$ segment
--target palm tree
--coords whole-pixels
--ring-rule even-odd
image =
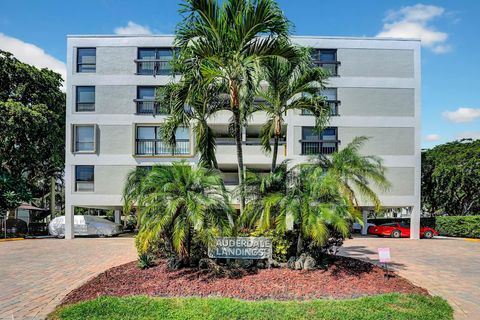
[[[162,131],[163,139],[171,145],[175,145],[175,133],[177,128],[181,126],[187,127],[193,125],[193,130],[195,137],[195,153],[199,153],[199,164],[208,168],[214,168],[218,169],[215,152],[216,148],[215,136],[212,130],[207,123],[208,119],[220,110],[228,110],[229,106],[228,101],[218,92],[222,92],[221,88],[211,85],[206,86],[200,90],[191,91],[187,89],[188,81],[184,78],[178,83],[172,83],[159,90],[158,100],[161,105],[169,105],[169,116],[164,122]]]
[[[296,49],[290,45],[288,38],[290,24],[274,0],[226,0],[220,4],[215,0],[186,0],[180,12],[184,15],[184,21],[177,26],[175,45],[180,49],[179,58],[182,74],[190,80],[189,90],[198,90],[205,86],[199,82],[204,81],[210,84],[214,83],[226,86],[229,97],[230,109],[233,114],[232,119],[233,133],[236,143],[239,177],[241,183],[244,179],[244,171],[242,145],[242,130],[244,122],[241,106],[250,104],[251,93],[254,89],[255,75],[261,60],[276,56],[289,59],[296,58],[298,54]],[[241,211],[245,203],[243,195],[240,200]]]
[[[319,131],[328,118],[330,111],[321,92],[324,87],[324,82],[328,77],[328,73],[321,68],[311,67],[310,54],[306,49],[302,59],[289,61],[275,57],[264,61],[262,71],[264,78],[268,85],[259,87],[257,95],[265,101],[258,106],[258,110],[266,112],[267,116],[267,120],[260,133],[263,150],[269,153],[271,152],[271,140],[273,137],[273,153],[271,171],[275,170],[277,159],[279,138],[281,137],[284,120],[284,115],[290,110],[300,110],[304,109],[309,111],[316,116],[316,126]]]
[[[229,228],[227,214],[231,210],[221,177],[218,171],[201,167],[192,167],[185,162],[175,162],[171,165],[162,165],[154,166],[152,170],[144,180],[142,189],[145,193],[142,200],[143,205],[140,224],[139,238],[142,243],[147,243],[160,235],[165,241],[167,250],[179,257],[181,262],[185,264],[189,263],[192,241],[194,234],[206,244],[210,244],[214,237],[228,232]]]
[[[139,166],[134,169],[127,174],[126,180],[123,188],[122,195],[124,205],[123,206],[123,213],[128,215],[135,207],[137,210],[137,218],[140,214],[139,209],[142,205],[143,195],[144,197],[143,183],[150,170],[146,167]]]
[[[262,230],[266,230],[270,229],[272,225],[275,225],[275,220],[279,209],[279,205],[286,194],[287,190],[287,162],[285,161],[272,172],[268,174],[264,175],[257,173],[248,171],[244,183],[244,189],[237,189],[237,192],[245,192],[246,204],[245,209],[240,220],[244,227],[255,227]]]
[[[372,189],[372,185],[383,191],[388,189],[391,186],[385,176],[385,170],[380,157],[363,155],[358,151],[369,138],[363,136],[354,138],[345,148],[331,155],[330,157],[319,155],[310,168],[309,171],[314,179],[324,176],[334,184],[341,194],[345,196],[354,207],[358,207],[359,203],[358,196],[362,197],[373,204],[376,210],[380,209],[381,203],[377,193]]]

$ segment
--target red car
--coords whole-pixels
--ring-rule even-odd
[[[378,226],[370,226],[367,233],[379,236],[387,236],[395,238],[406,237],[410,237],[410,225],[403,223],[388,223]],[[438,236],[438,232],[432,228],[424,227],[420,227],[420,237],[429,239],[434,236]]]

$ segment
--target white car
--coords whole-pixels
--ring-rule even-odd
[[[86,215],[74,215],[74,236],[89,236],[93,235],[102,236],[116,236],[122,232],[122,227],[120,224],[114,223],[108,220],[94,216]],[[63,238],[65,235],[65,216],[61,216],[53,219],[49,224],[48,230],[50,234],[56,237]]]
[[[352,226],[353,232],[357,232],[360,233],[362,229],[362,225],[360,223],[356,222],[355,224],[354,222]],[[371,223],[366,223],[366,229],[367,231],[370,226],[375,226],[375,224]]]

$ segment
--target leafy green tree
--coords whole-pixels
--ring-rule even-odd
[[[9,172],[13,177],[25,180],[33,197],[42,197],[49,192],[49,185],[56,182],[51,177],[60,177],[64,167],[65,125],[65,95],[60,89],[62,82],[61,75],[47,69],[39,69],[19,61],[11,54],[0,50],[0,137],[0,162],[2,170]],[[55,207],[54,203],[51,207]]]
[[[279,233],[291,229],[296,233],[297,238],[296,251],[298,255],[304,251],[306,241],[310,244],[321,246],[325,243],[333,231],[345,237],[349,232],[349,223],[353,221],[361,221],[359,213],[357,209],[359,196],[365,197],[378,207],[381,205],[378,196],[372,188],[372,184],[381,189],[388,188],[389,184],[384,175],[385,171],[379,158],[372,156],[365,156],[360,154],[359,149],[367,138],[360,137],[355,139],[343,149],[327,157],[322,156],[310,159],[309,163],[298,165],[288,170],[285,162],[271,173],[263,176],[252,174],[247,175],[244,189],[246,194],[247,202],[242,221],[246,227],[254,227],[261,231],[276,229]]]
[[[330,109],[321,93],[328,75],[322,68],[312,67],[310,55],[307,49],[301,59],[290,61],[276,57],[263,61],[261,70],[263,77],[267,84],[263,86],[258,86],[257,96],[263,98],[264,103],[259,104],[258,110],[266,112],[267,116],[267,120],[261,130],[260,134],[263,150],[269,153],[272,151],[271,141],[273,138],[272,172],[275,170],[277,159],[279,140],[282,134],[282,127],[284,123],[284,116],[290,110],[300,110],[304,109],[310,111],[316,118],[316,127],[319,131],[330,115]]]
[[[467,215],[480,214],[480,166],[480,140],[463,139],[463,140],[446,143],[422,152],[422,206],[424,210],[433,214],[438,213],[445,213],[449,215]]]
[[[220,174],[215,170],[202,167],[192,167],[185,162],[175,162],[171,165],[162,165],[154,166],[148,175],[142,180],[141,187],[142,193],[139,238],[141,243],[147,244],[160,236],[165,242],[167,251],[176,254],[185,265],[189,263],[192,245],[192,240],[194,235],[205,244],[209,244],[215,237],[228,232],[229,226],[227,215],[231,209]]]
[[[259,65],[262,60],[276,56],[288,59],[296,58],[298,54],[297,50],[290,45],[288,38],[290,24],[274,0],[229,0],[219,3],[215,0],[186,0],[181,9],[184,19],[177,28],[175,44],[180,50],[178,65],[182,65],[181,72],[190,80],[189,90],[198,91],[206,85],[202,82],[219,84],[227,88],[232,114],[232,129],[236,145],[240,183],[244,180],[244,171],[242,145],[242,128],[245,123],[245,118],[241,116],[246,114],[242,107],[250,106],[253,99],[254,84]],[[242,210],[244,206],[243,196],[240,200]]]
[[[382,163],[382,159],[376,156],[362,155],[359,150],[368,139],[368,137],[355,137],[346,147],[330,156],[320,155],[311,165],[307,165],[308,169],[314,177],[319,177],[324,175],[338,190],[342,194],[348,199],[352,206],[357,207],[359,204],[359,197],[373,204],[376,210],[380,210],[381,202],[373,186],[378,190],[385,191],[391,186],[385,176],[385,169]]]
[[[179,83],[171,83],[160,91],[158,100],[161,105],[165,105],[169,107],[169,116],[165,121],[162,127],[163,138],[172,145],[175,145],[175,133],[177,128],[181,126],[187,127],[191,126],[195,137],[195,153],[199,153],[199,161],[201,165],[210,168],[218,168],[215,152],[216,150],[216,142],[214,133],[208,125],[209,118],[213,116],[220,110],[228,110],[229,106],[228,102],[220,93],[223,91],[219,87],[212,85],[206,86],[200,90],[192,91],[187,88],[189,82],[185,76]]]
[[[5,209],[9,211],[9,217],[13,217],[14,212],[13,210],[19,206],[23,202],[29,201],[31,197],[30,191],[26,182],[22,177],[15,177],[9,172],[5,170],[0,168],[0,209]]]

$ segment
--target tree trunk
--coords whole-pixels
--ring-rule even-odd
[[[15,218],[15,214],[16,210],[15,208],[10,208],[9,210],[8,208],[8,213],[7,218],[9,219],[13,219]]]
[[[236,144],[236,148],[238,165],[239,179],[239,183],[242,189],[240,193],[240,214],[242,213],[245,206],[245,199],[243,190],[244,172],[243,156],[242,143],[242,128],[241,124],[239,96],[237,84],[231,80],[229,81],[230,101],[231,109],[233,113],[234,125],[234,136]]]
[[[55,193],[56,195],[56,184],[55,177],[52,176],[51,178],[50,185],[50,213],[52,217],[54,216],[56,208]]]
[[[272,163],[271,172],[274,172],[276,168],[277,157],[278,151],[278,146],[279,138],[276,134],[274,138],[273,152],[272,159]]]
[[[296,256],[299,257],[303,250],[303,236],[301,230],[299,230],[298,235],[297,241]]]

